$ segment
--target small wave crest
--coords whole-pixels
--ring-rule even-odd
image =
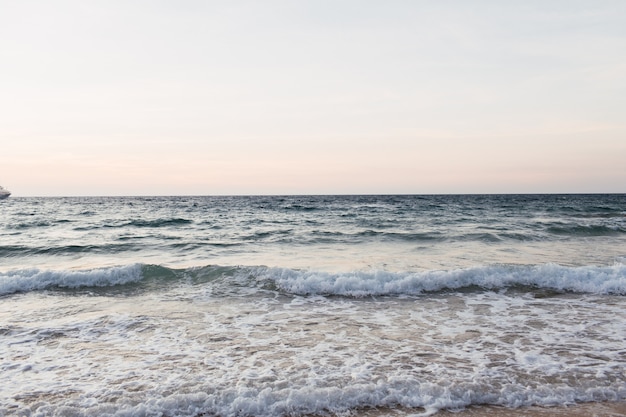
[[[0,295],[6,295],[21,292],[27,292],[55,288],[65,288],[72,289],[84,287],[107,287],[137,282],[143,278],[142,267],[139,263],[126,266],[80,270],[51,271],[47,270],[31,269],[0,273]]]
[[[547,231],[552,234],[571,236],[603,236],[618,235],[626,232],[626,229],[617,225],[581,225],[576,224],[572,225],[556,225],[548,227]]]
[[[132,220],[122,226],[144,227],[149,228],[154,228],[186,225],[194,223],[190,220],[182,218],[164,218],[162,219],[150,220],[146,220],[140,219]]]

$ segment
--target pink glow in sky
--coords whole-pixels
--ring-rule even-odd
[[[94,195],[432,193],[626,192],[626,1],[573,1],[565,0],[510,2],[488,1],[180,1],[23,1],[0,4],[0,93],[0,184],[19,195]]]

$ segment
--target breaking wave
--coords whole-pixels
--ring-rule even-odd
[[[121,285],[140,281],[144,278],[142,265],[138,264],[126,265],[128,266],[80,270],[53,271],[47,270],[29,269],[0,273],[0,296],[19,292],[27,292],[55,288],[107,287]]]
[[[626,295],[626,265],[619,262],[609,266],[592,266],[570,267],[553,264],[520,266],[516,265],[496,265],[448,270],[435,270],[415,272],[361,271],[334,273],[273,267],[221,266],[213,265],[181,269],[177,269],[156,265],[134,264],[123,266],[82,270],[71,270],[59,271],[32,269],[19,270],[0,273],[0,295],[52,289],[66,289],[120,287],[136,290],[138,285],[148,289],[166,288],[171,285],[212,285],[222,294],[237,295],[245,288],[248,295],[251,289],[276,291],[285,294],[357,297],[380,296],[414,296],[448,291],[498,290],[517,287],[562,292],[621,295]]]

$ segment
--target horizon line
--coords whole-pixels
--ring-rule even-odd
[[[20,195],[12,194],[11,199],[18,198],[166,198],[181,197],[185,198],[194,197],[316,197],[331,196],[335,197],[364,196],[495,196],[500,195],[504,196],[527,195],[531,196],[550,195],[619,195],[626,194],[626,191],[622,192],[509,192],[472,192],[460,193],[456,192],[430,193],[308,193],[262,194],[264,193],[256,194],[167,194],[105,195]]]

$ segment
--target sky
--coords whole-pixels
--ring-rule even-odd
[[[620,0],[436,0],[296,0],[284,1],[110,0],[0,1],[0,183],[18,196],[138,195],[550,193],[626,192],[626,1]]]

